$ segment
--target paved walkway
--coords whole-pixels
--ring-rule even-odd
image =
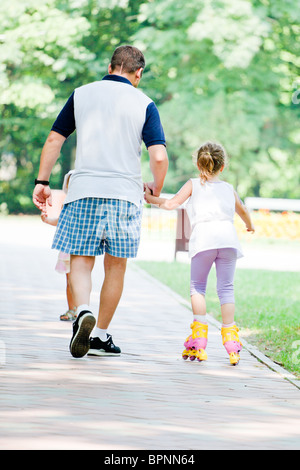
[[[273,449],[281,450],[300,449],[300,398],[299,381],[294,384],[282,376],[282,370],[273,371],[244,348],[240,365],[231,368],[222,345],[218,324],[212,320],[209,327],[208,361],[203,363],[184,362],[180,356],[191,313],[185,302],[138,269],[133,262],[129,263],[124,294],[110,330],[123,353],[119,358],[91,358],[73,359],[68,352],[72,324],[60,322],[57,317],[65,310],[64,277],[55,272],[56,253],[47,248],[53,233],[49,227],[37,222],[28,230],[26,218],[8,226],[0,220],[0,287],[1,291],[0,358],[0,449],[69,449],[132,450]],[[92,305],[96,310],[98,300],[97,289],[103,277],[101,257],[95,266]]]

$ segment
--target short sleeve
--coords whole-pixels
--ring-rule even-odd
[[[153,101],[148,106],[146,112],[146,117],[145,122],[142,133],[142,137],[145,144],[148,149],[151,145],[155,145],[159,144],[166,145],[165,137],[158,110]]]
[[[74,113],[74,91],[69,98],[65,105],[57,117],[51,129],[52,130],[62,135],[67,138],[71,134],[73,133],[76,128]]]

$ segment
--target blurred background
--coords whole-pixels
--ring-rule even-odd
[[[41,149],[55,118],[75,87],[100,79],[106,74],[108,65],[115,47],[129,43],[138,46],[146,55],[146,68],[140,86],[158,105],[167,139],[170,167],[164,190],[169,193],[175,193],[187,179],[196,174],[191,155],[201,142],[210,139],[222,143],[230,156],[230,165],[223,177],[236,188],[241,198],[254,197],[295,199],[300,198],[300,132],[299,125],[300,103],[300,6],[298,0],[147,0],[2,0],[0,6],[0,208],[2,214],[37,213],[31,201],[34,179],[37,174]],[[64,174],[73,166],[76,137],[74,133],[66,142],[51,179],[52,188],[61,189]],[[152,179],[149,173],[147,153],[143,150],[143,172],[145,180]]]

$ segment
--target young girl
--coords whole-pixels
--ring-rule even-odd
[[[55,267],[55,270],[60,273],[66,275],[66,294],[68,306],[68,310],[64,314],[60,315],[60,321],[74,321],[76,318],[76,307],[74,304],[69,282],[70,264],[70,255],[59,251],[57,263]],[[55,226],[57,225],[59,217],[49,218],[46,214],[42,214],[41,217],[42,221],[50,225]],[[63,186],[63,190],[66,194],[68,188],[69,180],[73,172],[73,169],[65,175]]]
[[[190,179],[179,191],[174,197],[169,200],[151,195],[151,190],[145,187],[145,197],[146,201],[167,210],[174,210],[189,198],[186,208],[190,220],[192,231],[189,244],[189,255],[191,259],[191,280],[190,285],[191,301],[194,319],[191,325],[192,333],[184,343],[185,349],[182,354],[183,358],[202,361],[207,359],[206,351],[208,332],[205,295],[208,275],[214,262],[216,267],[217,281],[217,291],[220,302],[223,325],[221,331],[224,346],[230,358],[230,363],[234,365],[238,363],[240,358],[239,354],[242,348],[234,318],[235,307],[234,290],[234,278],[236,259],[243,256],[241,248],[233,222],[235,212],[239,215],[246,225],[246,230],[253,233],[255,230],[248,211],[231,185],[219,179],[220,175],[224,169],[226,161],[226,153],[222,146],[217,144],[208,142],[200,147],[197,153],[197,166],[200,172],[199,177]]]

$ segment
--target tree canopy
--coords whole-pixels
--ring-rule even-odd
[[[250,196],[300,198],[300,131],[299,127],[300,93],[299,55],[300,41],[300,6],[296,0],[160,0],[153,1],[131,0],[2,0],[0,7],[1,28],[0,41],[0,211],[17,212],[35,212],[31,199],[34,178],[37,174],[41,149],[55,118],[68,97],[77,86],[99,79],[105,74],[114,48],[122,44],[134,44],[145,53],[146,67],[140,87],[157,103],[165,132],[170,163],[164,191],[175,192],[190,177],[196,174],[191,155],[203,141],[214,140],[223,144],[229,156],[229,167],[223,176],[235,186],[241,197]],[[72,134],[63,147],[62,154],[51,176],[51,188],[60,188],[64,174],[72,167],[76,137]],[[147,153],[144,149],[142,160],[144,178],[150,180]]]

